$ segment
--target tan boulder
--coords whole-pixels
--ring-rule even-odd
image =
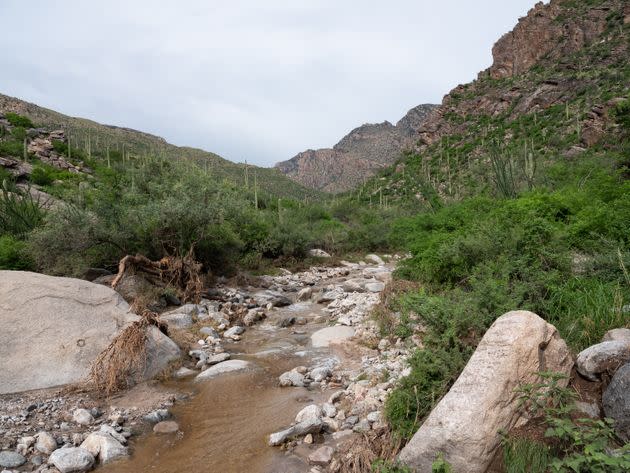
[[[431,471],[431,464],[441,451],[456,473],[485,473],[494,457],[500,444],[500,431],[507,431],[524,422],[518,407],[518,394],[514,391],[520,385],[539,381],[537,373],[541,371],[559,372],[568,375],[573,365],[569,350],[555,328],[533,313],[525,311],[512,311],[498,318],[486,333],[463,371],[449,392],[437,405],[399,456],[400,461],[419,472]]]
[[[30,272],[10,271],[0,271],[0,394],[47,388],[79,382],[86,376],[93,361],[122,329],[139,318],[130,312],[127,304],[117,292],[107,287],[78,279],[54,277]],[[179,350],[173,341],[154,327],[150,327],[147,336],[147,357],[143,377],[150,378],[166,367],[168,362],[179,356]]]

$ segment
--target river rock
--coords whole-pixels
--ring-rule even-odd
[[[46,432],[39,432],[36,437],[35,449],[40,452],[49,455],[58,447],[57,443],[54,437],[50,433]]]
[[[465,368],[451,389],[437,405],[410,441],[399,454],[399,461],[417,471],[431,471],[432,463],[440,451],[456,472],[485,473],[499,449],[501,441],[500,431],[510,431],[520,420],[517,387],[527,383],[539,382],[538,372],[547,371],[569,374],[573,364],[569,350],[555,328],[533,313],[525,311],[512,311],[498,318],[487,331]]]
[[[166,323],[170,328],[185,329],[192,327],[192,325],[195,323],[191,314],[183,313],[171,313],[167,314],[164,314],[159,317],[160,321]]]
[[[118,432],[111,426],[107,424],[102,424],[100,427],[100,432],[102,432],[108,435],[109,435],[116,440],[121,444],[124,445],[127,443],[127,439],[125,436]]]
[[[317,404],[312,404],[307,406],[300,410],[296,416],[295,421],[298,423],[305,422],[309,422],[317,420],[321,420],[322,414],[322,410]]]
[[[108,287],[77,279],[53,277],[35,273],[16,271],[0,271],[0,394],[47,388],[79,382],[86,377],[93,361],[123,328],[139,318],[129,312],[129,307],[117,292]],[[152,377],[164,369],[170,361],[180,355],[176,344],[152,325],[148,330],[147,359],[144,371],[139,378],[146,379]]]
[[[153,426],[153,431],[158,434],[170,434],[175,433],[179,430],[179,426],[177,422],[173,421],[162,421]]]
[[[95,460],[92,454],[84,448],[78,447],[72,447],[68,448],[63,448],[55,450],[48,459],[48,462],[52,464],[62,473],[69,473],[87,471],[93,467]]]
[[[605,417],[612,418],[615,422],[615,429],[618,435],[626,442],[630,442],[630,363],[627,363],[617,370],[610,383],[603,395],[602,401]]]
[[[125,447],[117,440],[107,433],[100,431],[102,432],[94,432],[88,435],[81,445],[81,448],[85,449],[89,452],[103,464],[111,462],[124,457],[128,456],[128,449]]]
[[[328,367],[324,366],[322,367],[317,367],[312,370],[310,374],[311,379],[316,382],[320,382],[326,379],[332,375],[332,370]]]
[[[314,434],[320,432],[323,426],[321,418],[319,419],[301,422],[282,431],[271,434],[268,442],[270,446],[277,446],[292,438],[308,434]]]
[[[235,336],[239,336],[244,333],[245,329],[242,327],[237,325],[232,327],[226,331],[225,330],[224,337],[227,338],[232,338]]]
[[[607,371],[613,373],[620,366],[630,360],[630,341],[622,340],[613,340],[599,343],[588,348],[579,353],[577,357],[576,365],[578,372],[588,379],[594,381],[599,380],[599,375]]]
[[[223,352],[225,353],[218,353],[207,358],[206,363],[209,366],[215,365],[230,359],[231,355],[229,353]]]
[[[4,450],[6,451],[0,451],[0,467],[9,468],[15,468],[20,466],[26,463],[26,458],[22,455],[16,452],[12,451]]]
[[[297,301],[306,301],[310,299],[312,295],[312,288],[310,287],[305,287],[298,292],[297,297]]]
[[[292,301],[287,297],[277,291],[268,290],[255,294],[254,298],[259,305],[264,306],[270,304],[274,307],[282,307],[287,306],[292,304]]]
[[[367,291],[374,293],[378,293],[383,291],[385,287],[385,283],[378,281],[376,282],[371,282],[366,284],[365,287]]]
[[[304,387],[304,375],[295,370],[291,370],[280,375],[279,382],[281,387],[288,387],[292,386],[297,387]]]
[[[73,421],[78,424],[83,425],[89,425],[93,423],[94,419],[92,415],[88,410],[82,408],[78,408],[73,413]]]
[[[333,447],[329,446],[322,446],[315,451],[309,455],[308,459],[310,464],[324,466],[329,464],[332,459],[334,452]]]
[[[369,254],[364,257],[365,261],[375,264],[379,265],[383,265],[385,264],[382,258],[375,254]]]
[[[170,418],[170,412],[166,409],[158,409],[147,414],[142,418],[149,423],[155,424],[164,420]]]
[[[626,328],[617,328],[607,331],[602,340],[603,341],[626,341],[630,342],[630,329]]]
[[[244,370],[250,368],[250,363],[246,361],[242,360],[228,360],[217,364],[203,371],[194,378],[196,382],[200,381],[204,381],[226,373]]]
[[[355,330],[351,327],[339,325],[341,326],[326,327],[315,332],[311,335],[311,340],[313,347],[319,348],[320,347],[328,347],[332,342],[336,342],[350,338],[354,336]]]

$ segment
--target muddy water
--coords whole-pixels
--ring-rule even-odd
[[[290,425],[299,410],[310,403],[321,401],[328,393],[300,388],[279,388],[276,381],[281,373],[300,365],[306,366],[331,356],[327,349],[315,349],[310,346],[310,334],[325,325],[312,323],[313,318],[321,314],[321,307],[311,303],[299,303],[286,308],[273,311],[265,322],[248,329],[240,342],[224,344],[234,359],[243,359],[252,362],[252,369],[245,372],[224,375],[198,383],[191,380],[177,383],[179,389],[196,393],[191,400],[172,408],[172,412],[184,435],[178,436],[160,436],[150,433],[138,439],[132,447],[133,454],[130,460],[107,466],[100,471],[111,473],[159,472],[170,473],[184,472],[189,473],[213,472],[232,473],[296,473],[309,471],[309,467],[298,457],[286,454],[279,449],[267,446],[267,436]],[[303,316],[309,321],[306,325],[287,328],[277,328],[277,322],[286,316]]]

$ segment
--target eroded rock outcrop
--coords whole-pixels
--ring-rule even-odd
[[[573,364],[569,350],[555,328],[533,313],[525,311],[512,311],[498,318],[486,333],[464,370],[449,392],[437,405],[412,439],[398,456],[402,462],[420,472],[431,471],[431,465],[440,451],[456,472],[484,473],[494,458],[500,443],[500,430],[507,431],[523,421],[518,406],[518,394],[514,391],[519,385],[536,382],[540,371],[549,371],[569,374]]]

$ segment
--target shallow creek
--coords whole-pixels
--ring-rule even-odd
[[[178,472],[269,473],[291,473],[308,472],[310,468],[306,461],[297,456],[267,445],[268,435],[289,426],[301,408],[314,402],[322,402],[333,390],[323,392],[319,389],[309,390],[305,388],[278,388],[278,375],[299,365],[307,366],[333,356],[329,348],[313,348],[309,335],[327,325],[320,323],[313,323],[313,319],[323,313],[323,306],[310,302],[301,302],[271,312],[266,320],[248,329],[240,342],[225,343],[226,351],[231,352],[232,358],[250,361],[253,369],[243,372],[229,373],[201,382],[190,380],[168,383],[181,391],[195,393],[191,399],[172,408],[173,417],[178,422],[183,435],[175,436],[159,436],[149,432],[132,443],[133,453],[131,459],[103,467],[100,471],[115,473],[157,472],[172,473]],[[307,324],[284,328],[278,327],[278,321],[289,316],[299,316],[307,318]]]

